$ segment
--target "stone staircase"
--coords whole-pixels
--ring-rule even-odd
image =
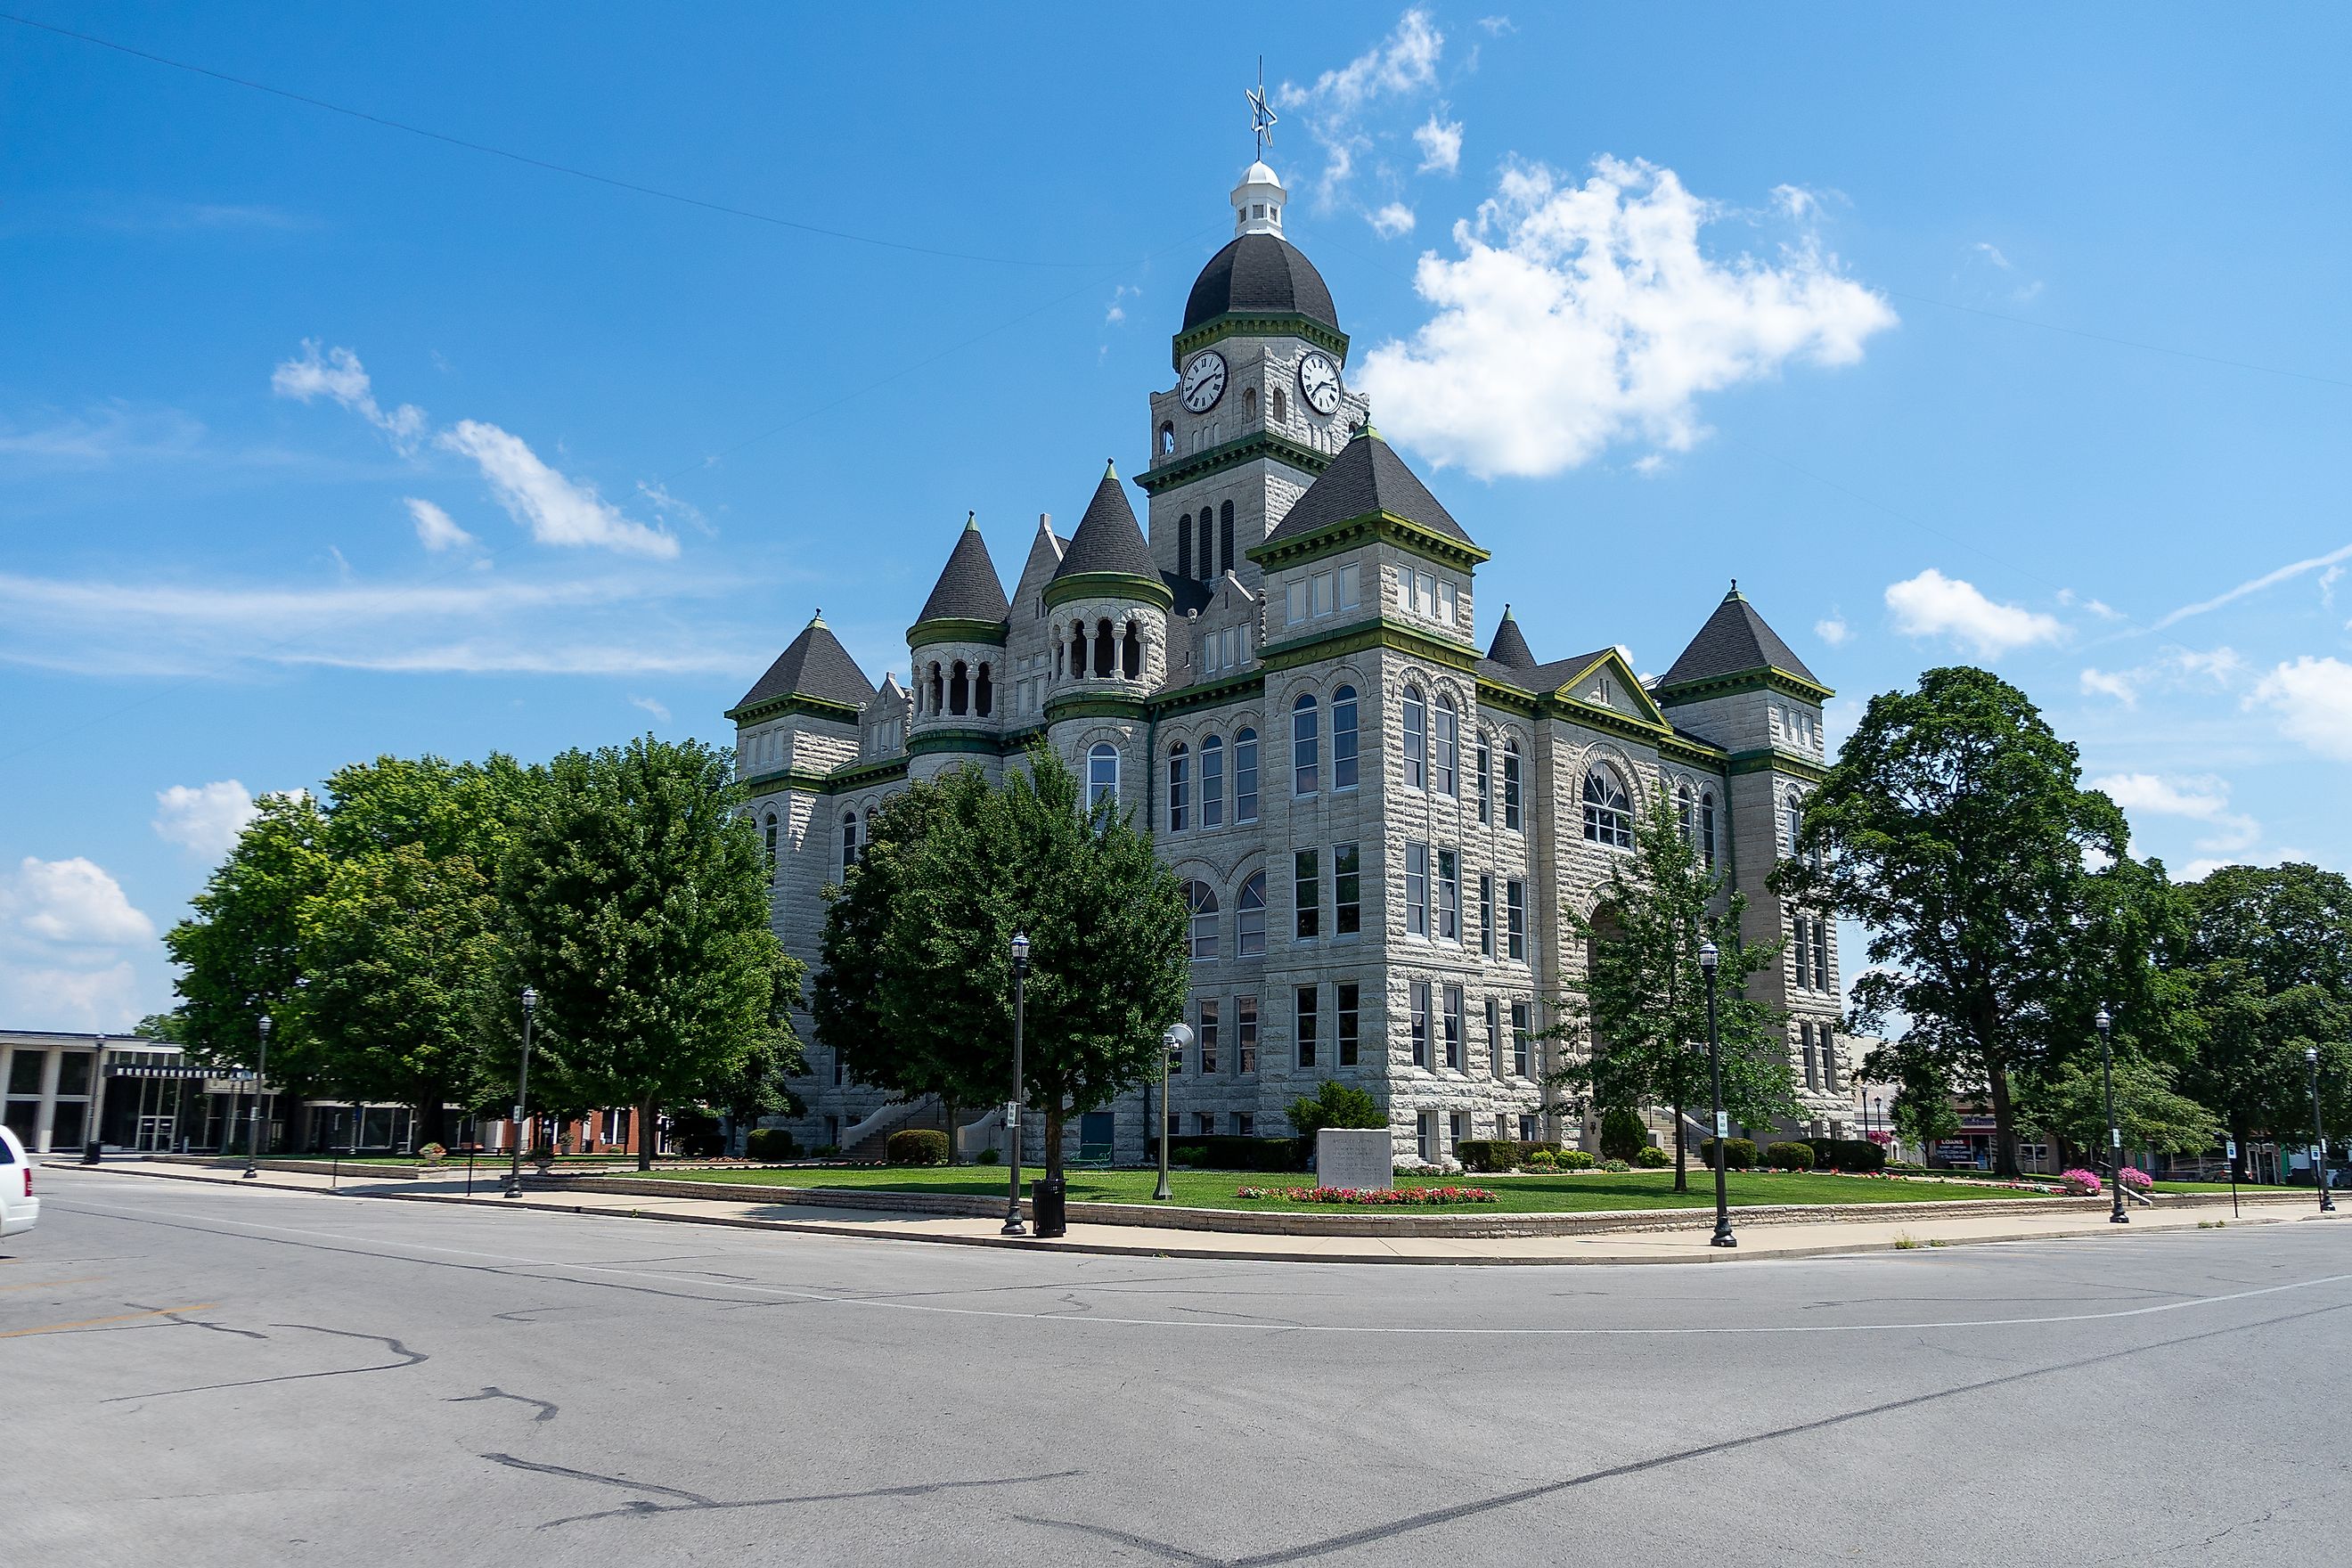
[[[841,1155],[846,1161],[881,1163],[886,1159],[888,1137],[897,1131],[912,1129],[949,1130],[945,1110],[936,1097],[927,1096],[918,1100],[887,1104],[843,1131]]]

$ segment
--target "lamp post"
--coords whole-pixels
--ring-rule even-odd
[[[503,1194],[509,1199],[521,1196],[520,1164],[525,1130],[528,1078],[533,1023],[538,996],[534,989],[527,985],[520,994],[523,1016],[522,1048],[512,1121],[514,1130],[510,1150],[510,1169]]]
[[[273,1022],[269,1015],[264,1012],[257,1023],[259,1047],[255,1080],[255,1094],[248,1116],[248,1145],[247,1157],[241,1179],[255,1179],[258,1173],[257,1162],[261,1117],[262,1098],[266,1076],[268,1050]]]
[[[2108,1142],[2108,1179],[2113,1189],[2110,1224],[2128,1224],[2129,1216],[2119,1174],[2121,1137],[2116,1115],[2113,1086],[2111,1037],[2112,1017],[2103,1005],[2095,1015],[2095,1026],[2101,1038]]]
[[[1172,1193],[1170,1184],[1170,1124],[1171,1121],[1168,1099],[1170,1059],[1190,1047],[1194,1037],[1191,1027],[1180,1020],[1172,1025],[1163,1033],[1160,1076],[1158,1179],[1153,1196],[1155,1202],[1171,1202]]]
[[[2316,1144],[2315,1157],[2315,1175],[2319,1194],[2319,1210],[2324,1213],[2333,1213],[2336,1206],[2327,1184],[2326,1173],[2327,1147],[2321,1108],[2317,1070],[2318,1053],[2315,1047],[2307,1047],[2304,1053],[2308,1073],[2314,1110]]]
[[[1738,1244],[1728,1219],[1727,1175],[1727,1143],[1728,1122],[1723,1105],[1717,1017],[1717,980],[1719,954],[1716,944],[1710,939],[1702,943],[1698,957],[1705,981],[1707,1013],[1708,1051],[1712,1083],[1715,1139],[1715,1179],[1717,1219],[1710,1245],[1720,1247],[1736,1247]]]
[[[1012,1093],[1004,1107],[1004,1127],[1008,1147],[1009,1184],[1008,1205],[1001,1234],[1018,1237],[1026,1234],[1020,1209],[1022,1147],[1019,1115],[1024,1098],[1023,1039],[1025,1005],[1025,975],[1029,962],[1030,942],[1024,932],[1016,931],[1009,943],[1013,983],[1013,1020]]]

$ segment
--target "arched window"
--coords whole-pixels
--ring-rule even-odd
[[[1116,806],[1119,789],[1119,759],[1118,750],[1109,743],[1097,743],[1089,752],[1087,784],[1087,805],[1090,813],[1097,804],[1108,797]]]
[[[936,718],[944,709],[944,682],[940,665],[935,661],[929,666],[929,714]]]
[[[1234,820],[1240,824],[1255,823],[1258,817],[1259,743],[1255,728],[1244,727],[1235,734],[1234,744]]]
[[[1239,896],[1237,918],[1237,955],[1243,957],[1259,956],[1265,952],[1266,880],[1265,873],[1261,871],[1252,874],[1244,883]]]
[[[1223,823],[1224,746],[1222,737],[1210,734],[1200,744],[1200,807],[1201,822],[1203,828],[1220,827]]]
[[[1178,535],[1179,575],[1187,578],[1192,576],[1192,515],[1187,511],[1180,519]]]
[[[1191,785],[1189,749],[1183,742],[1179,742],[1171,748],[1167,761],[1168,777],[1167,791],[1168,824],[1170,831],[1183,831],[1188,826]]]
[[[1067,669],[1066,660],[1067,646],[1064,639],[1056,636],[1055,642],[1055,679],[1058,680],[1064,678]]]
[[[1098,678],[1110,679],[1116,674],[1118,651],[1110,621],[1107,617],[1098,620],[1096,629],[1093,672]]]
[[[1314,795],[1319,787],[1319,728],[1316,699],[1310,694],[1302,694],[1295,700],[1293,711],[1293,744],[1294,794],[1300,795]]]
[[[1215,961],[1219,956],[1219,903],[1213,889],[1206,882],[1189,880],[1182,886],[1188,910],[1189,956],[1192,962]]]
[[[1475,788],[1477,819],[1481,824],[1492,823],[1492,745],[1490,734],[1481,730],[1476,740],[1475,752]]]
[[[1121,653],[1121,674],[1129,680],[1138,679],[1141,677],[1142,646],[1139,626],[1130,620],[1126,626]]]
[[[1176,437],[1172,422],[1165,422],[1160,429],[1158,448],[1160,455],[1164,456],[1172,455],[1176,450]]]
[[[992,716],[993,701],[992,669],[988,661],[979,665],[974,689],[974,710],[979,717]]]
[[[1715,798],[1711,790],[1701,793],[1699,811],[1699,839],[1702,857],[1706,869],[1711,873],[1717,867],[1716,807]]]
[[[1615,847],[1632,847],[1632,807],[1625,786],[1613,769],[1603,763],[1594,763],[1589,772],[1582,790],[1583,812],[1583,836],[1587,840]]]
[[[1784,854],[1792,860],[1798,857],[1801,821],[1801,796],[1792,788],[1785,795],[1785,840]]]
[[[948,687],[948,711],[954,716],[962,716],[968,712],[970,698],[969,679],[965,664],[960,659],[952,663]]]
[[[860,822],[855,811],[844,815],[841,826],[841,870],[845,879],[850,868],[857,862],[859,851]]]
[[[1073,622],[1071,646],[1072,653],[1070,672],[1073,678],[1083,679],[1088,674],[1087,630],[1084,621]]]
[[[1504,826],[1510,831],[1522,831],[1522,769],[1520,753],[1515,741],[1507,741],[1505,747],[1503,789],[1504,811]]]
[[[1676,795],[1676,809],[1678,827],[1684,841],[1696,851],[1696,798],[1687,782],[1678,785]]]
[[[1230,572],[1234,567],[1235,526],[1234,505],[1230,500],[1223,503],[1219,511],[1219,572]]]
[[[765,816],[764,823],[765,844],[771,879],[774,880],[778,868],[778,817],[772,812]]]
[[[1286,397],[1284,388],[1276,387],[1271,392],[1270,398],[1271,416],[1274,423],[1280,424],[1286,422]]]
[[[1357,691],[1351,685],[1343,685],[1334,689],[1331,701],[1332,765],[1332,785],[1335,790],[1355,787],[1359,781],[1359,743]]]
[[[1435,739],[1433,777],[1435,792],[1451,796],[1458,796],[1459,754],[1459,729],[1457,710],[1450,695],[1440,692],[1435,708]]]
[[[1244,388],[1243,403],[1245,420],[1255,422],[1257,416],[1257,393],[1255,387]]]
[[[1415,789],[1425,789],[1427,785],[1428,724],[1425,700],[1417,687],[1409,685],[1404,688],[1402,703],[1402,752],[1405,786]]]

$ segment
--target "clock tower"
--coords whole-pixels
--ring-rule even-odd
[[[1151,461],[1137,481],[1149,494],[1150,548],[1160,571],[1180,586],[1179,612],[1205,601],[1229,570],[1255,593],[1260,572],[1245,552],[1274,531],[1292,505],[1370,418],[1369,404],[1346,384],[1347,339],[1326,285],[1312,263],[1283,236],[1287,194],[1274,170],[1260,160],[1245,170],[1230,197],[1236,236],[1206,264],[1192,287],[1171,353],[1177,384],[1150,397]]]

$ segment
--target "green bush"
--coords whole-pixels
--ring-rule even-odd
[[[1561,1156],[1548,1149],[1538,1147],[1523,1158],[1520,1163],[1523,1169],[1540,1172],[1551,1172],[1561,1168]]]
[[[1723,1140],[1726,1168],[1732,1170],[1751,1170],[1756,1166],[1757,1148],[1753,1140],[1743,1138]],[[1708,1138],[1701,1145],[1702,1161],[1711,1169],[1717,1164],[1716,1148],[1717,1140]]]
[[[1521,1163],[1520,1144],[1515,1140],[1462,1140],[1455,1144],[1456,1156],[1466,1172],[1489,1173],[1511,1170]]]
[[[1001,1152],[993,1145],[982,1150],[974,1158],[977,1163],[984,1165],[996,1165],[1002,1163],[1003,1156]]]
[[[948,1163],[949,1137],[945,1131],[935,1129],[904,1129],[890,1134],[886,1146],[887,1163],[892,1165],[940,1165]]]
[[[1649,1144],[1648,1130],[1638,1113],[1627,1108],[1612,1108],[1604,1111],[1601,1126],[1601,1152],[1605,1157],[1623,1161],[1631,1161],[1637,1157],[1639,1151]]]
[[[1622,1159],[1611,1158],[1603,1163],[1601,1168],[1608,1173],[1628,1173],[1633,1168],[1629,1163]]]
[[[1645,1145],[1634,1155],[1633,1163],[1639,1167],[1650,1169],[1663,1168],[1673,1164],[1673,1156],[1665,1150],[1655,1145]]]
[[[1815,1168],[1854,1173],[1874,1173],[1886,1168],[1886,1152],[1883,1146],[1864,1139],[1824,1139],[1806,1140],[1813,1154]]]
[[[1764,1163],[1768,1168],[1807,1172],[1814,1167],[1815,1158],[1814,1151],[1808,1142],[1774,1142],[1764,1150]]]
[[[793,1159],[798,1154],[796,1141],[789,1130],[779,1128],[762,1128],[750,1131],[745,1142],[745,1154],[751,1159],[767,1162],[776,1162]]]
[[[1174,1140],[1170,1146],[1171,1165],[1242,1172],[1280,1172],[1297,1169],[1297,1142],[1293,1139],[1209,1134]]]
[[[1556,1162],[1559,1169],[1569,1171],[1582,1171],[1593,1169],[1598,1162],[1592,1153],[1580,1150],[1564,1150],[1556,1154]]]

